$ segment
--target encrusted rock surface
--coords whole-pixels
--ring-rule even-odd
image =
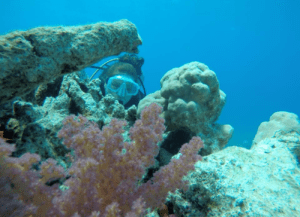
[[[290,148],[290,144],[287,139],[292,142],[299,141],[299,134],[297,133],[299,125],[299,121],[296,114],[278,112],[271,115],[271,121],[262,124],[257,133],[251,150],[239,147],[229,147],[221,151],[212,154],[203,158],[203,161],[196,163],[196,169],[187,176],[190,181],[190,190],[184,194],[179,193],[170,195],[169,200],[173,203],[177,216],[187,216],[191,217],[208,216],[263,216],[267,217],[276,216],[300,216],[300,174],[299,163],[294,153]],[[284,132],[285,140],[271,133],[269,133],[276,128],[278,132]],[[278,126],[271,129],[268,127],[261,127],[269,125]],[[276,124],[272,123],[276,120]]]
[[[261,141],[267,138],[275,138],[281,142],[286,143],[286,145],[296,158],[300,159],[300,124],[299,119],[297,115],[292,113],[282,111],[280,112],[275,112],[270,118],[269,122],[262,122],[259,127],[256,135],[253,141],[253,145],[252,145],[251,149],[255,148]]]
[[[47,83],[58,77],[68,73],[81,70],[86,67],[95,63],[106,57],[120,54],[122,52],[129,52],[138,53],[137,47],[142,43],[141,39],[134,24],[125,19],[114,23],[101,22],[94,24],[81,26],[67,27],[40,27],[24,31],[16,31],[0,36],[0,105],[17,97],[28,93],[36,88],[39,84]]]
[[[99,86],[100,80],[96,79],[90,81],[84,71],[80,71],[65,76],[60,80],[55,81],[59,82],[52,85],[60,87],[56,95],[45,97],[41,97],[41,95],[47,95],[52,90],[44,89],[45,93],[38,96],[39,100],[43,102],[42,105],[38,105],[36,100],[33,96],[37,97],[37,95],[31,93],[24,97],[32,101],[25,101],[20,98],[12,103],[9,102],[0,106],[1,114],[0,124],[6,125],[6,130],[13,135],[10,139],[16,144],[17,150],[13,155],[17,156],[26,152],[37,153],[44,159],[51,157],[57,160],[64,166],[65,156],[68,151],[55,134],[62,128],[62,122],[66,116],[73,114],[78,115],[80,114],[95,122],[101,127],[110,122],[111,118],[120,118],[124,119],[126,115],[126,111],[122,105],[110,95],[103,97]],[[131,117],[132,121],[135,118]]]

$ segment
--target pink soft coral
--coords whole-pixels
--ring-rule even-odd
[[[64,144],[75,150],[75,157],[71,167],[68,172],[68,179],[63,183],[68,189],[62,192],[58,190],[58,185],[46,186],[45,182],[54,178],[66,177],[65,173],[52,159],[45,162],[40,166],[40,171],[31,170],[31,165],[41,159],[36,155],[28,154],[18,158],[8,157],[13,150],[6,145],[0,146],[1,168],[1,178],[5,178],[5,182],[14,183],[14,188],[9,190],[16,194],[21,204],[27,208],[24,212],[26,215],[41,216],[97,216],[116,217],[123,216],[130,217],[143,215],[146,207],[154,208],[162,205],[169,191],[185,187],[185,183],[181,181],[183,176],[192,169],[195,162],[202,158],[196,153],[202,146],[202,141],[198,137],[193,138],[189,144],[185,144],[181,149],[182,156],[178,159],[173,159],[170,164],[165,166],[155,173],[153,179],[143,184],[137,184],[144,174],[146,168],[154,164],[154,157],[158,154],[159,148],[156,144],[162,140],[162,134],[164,130],[164,119],[159,116],[163,109],[156,104],[152,104],[142,112],[141,118],[130,131],[131,142],[124,142],[122,134],[126,122],[113,119],[109,125],[104,127],[101,132],[95,123],[90,122],[82,116],[70,116],[65,119],[63,128],[57,135],[64,140]]]

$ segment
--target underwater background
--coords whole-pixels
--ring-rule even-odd
[[[139,55],[145,58],[145,63],[142,69],[145,77],[144,83],[148,94],[160,89],[160,80],[165,73],[171,69],[193,61],[203,62],[216,73],[220,84],[220,89],[227,94],[227,102],[218,121],[221,124],[229,124],[235,128],[234,134],[228,145],[237,145],[249,148],[259,125],[262,121],[268,121],[270,116],[277,111],[285,111],[300,114],[300,72],[299,68],[300,60],[300,0],[246,0],[242,1],[232,0],[144,0],[74,1],[56,0],[48,1],[26,0],[12,0],[8,1],[0,0],[0,31],[1,35],[13,30],[24,30],[40,26],[81,25],[105,21],[111,22],[123,19],[127,19],[135,24],[143,41],[143,45],[139,47]],[[95,70],[87,68],[86,72],[91,75]]]

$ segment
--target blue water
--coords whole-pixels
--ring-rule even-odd
[[[197,61],[205,63],[217,74],[221,88],[227,95],[227,102],[218,122],[224,124],[231,124],[235,129],[235,133],[229,144],[249,147],[260,123],[267,120],[275,111],[287,111],[300,115],[300,64],[300,0],[212,0],[208,1],[200,0],[145,0],[65,1],[11,0],[7,1],[1,0],[0,5],[0,35],[12,30],[24,30],[39,26],[80,25],[104,21],[115,21],[126,18],[135,24],[143,40],[143,44],[140,48],[140,55],[145,58],[144,70],[146,91],[150,93],[160,89],[160,78],[169,70],[192,61]],[[86,70],[90,75],[94,70]]]

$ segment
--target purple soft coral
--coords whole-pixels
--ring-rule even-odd
[[[30,168],[32,163],[39,161],[39,156],[30,154],[24,155],[20,159],[8,157],[13,150],[7,145],[0,145],[0,157],[4,159],[4,165],[1,169],[5,178],[10,177],[5,181],[19,184],[11,191],[18,195],[21,203],[17,206],[25,205],[27,215],[40,216],[105,216],[115,217],[126,216],[141,216],[144,212],[146,207],[154,208],[162,205],[169,191],[173,191],[177,188],[185,187],[182,177],[193,168],[194,163],[202,158],[197,153],[202,146],[202,141],[198,137],[193,138],[189,144],[185,144],[181,149],[182,157],[172,160],[170,164],[163,167],[155,173],[153,179],[143,184],[138,184],[145,173],[146,168],[154,164],[154,159],[159,150],[157,143],[162,140],[162,135],[165,129],[164,124],[164,119],[159,116],[163,108],[155,104],[151,104],[142,111],[141,117],[130,130],[131,143],[124,142],[122,135],[126,122],[114,119],[106,126],[101,131],[95,123],[90,122],[82,116],[70,116],[65,119],[63,129],[59,132],[58,136],[63,139],[65,145],[75,150],[75,156],[71,167],[68,172],[68,179],[63,183],[67,190],[60,192],[57,185],[46,186],[45,182],[54,178],[65,177],[64,171],[56,165],[56,161],[49,159],[40,166],[41,171],[34,171]],[[8,174],[18,174],[17,178]]]

